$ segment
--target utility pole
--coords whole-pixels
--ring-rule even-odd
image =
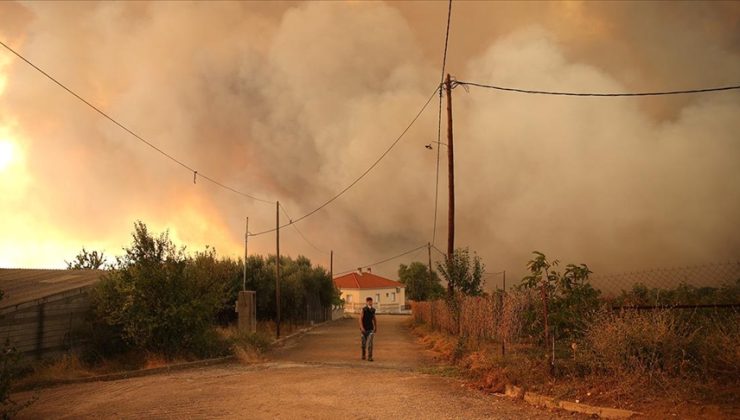
[[[448,139],[447,143],[448,155],[448,179],[449,195],[448,226],[448,239],[447,260],[450,261],[454,254],[455,206],[454,181],[454,159],[453,136],[452,108],[451,87],[451,79],[449,74],[446,75],[445,86],[447,97],[447,131]],[[448,293],[451,295],[454,291],[451,284],[448,283]]]
[[[245,240],[244,261],[243,286],[242,291],[246,291],[247,269],[248,247],[248,238],[249,234],[248,227],[248,217],[246,217]]]
[[[431,243],[428,242],[428,259],[429,279],[429,283],[430,287],[434,284],[433,277],[432,265],[431,252]]]
[[[280,209],[279,200],[276,203],[276,332],[277,338],[280,338],[281,311],[280,298],[280,238],[279,234],[280,222]]]
[[[503,284],[502,286],[503,290],[501,296],[501,308],[503,314],[505,303],[506,305],[506,272],[507,271],[503,270]],[[506,355],[506,341],[507,337],[503,336],[501,337],[502,355],[504,358]]]
[[[330,250],[330,277],[333,282],[333,250]]]

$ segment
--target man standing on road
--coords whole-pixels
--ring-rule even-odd
[[[366,360],[366,348],[367,350],[367,361],[373,361],[373,339],[374,335],[377,331],[377,323],[375,313],[375,308],[373,308],[373,299],[370,297],[366,297],[366,306],[362,308],[362,313],[359,321],[361,332],[362,360]]]

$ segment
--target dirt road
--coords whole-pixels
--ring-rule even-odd
[[[404,323],[407,318],[399,316],[381,316],[375,346],[375,362],[359,361],[359,334],[356,320],[341,320],[318,328],[272,352],[267,363],[250,366],[234,363],[116,381],[66,385],[40,391],[38,401],[21,413],[20,418],[282,418],[337,418],[350,419],[395,418],[455,418],[540,419],[572,416],[539,410],[505,398],[485,395],[465,387],[457,380],[423,373],[431,360],[407,330]],[[17,396],[22,400],[34,394],[28,392]]]

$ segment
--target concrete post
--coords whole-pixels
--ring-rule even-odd
[[[256,291],[239,291],[236,309],[238,316],[238,331],[254,333],[256,332]]]

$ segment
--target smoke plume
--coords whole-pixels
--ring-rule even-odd
[[[266,200],[280,200],[293,219],[314,209],[361,174],[404,129],[439,83],[446,3],[417,3],[135,3],[0,3],[0,37],[36,64],[171,155],[210,177]],[[599,273],[737,259],[740,240],[734,228],[740,221],[740,96],[735,92],[661,98],[561,98],[458,88],[453,91],[457,209],[457,246],[469,246],[483,256],[489,271],[507,270],[516,279],[533,249],[569,262],[585,262]],[[275,226],[275,206],[228,193],[191,173],[125,133],[4,50],[0,54],[0,140],[13,145],[12,162],[0,171],[0,266],[59,267],[83,246],[118,254],[137,219],[157,230],[169,229],[175,240],[196,249],[209,244],[226,256],[242,255],[245,216],[253,233]],[[457,79],[525,88],[579,91],[647,91],[737,84],[740,73],[739,7],[732,3],[471,3],[454,3],[448,70]],[[329,249],[335,251],[335,272],[358,267],[428,242],[432,234],[436,154],[423,146],[437,140],[437,102],[436,97],[397,147],[363,180],[323,210],[296,225],[318,249],[306,243],[291,226],[281,230],[281,253],[305,255],[327,266]],[[447,208],[446,150],[442,145],[437,245],[445,249]],[[250,238],[250,253],[274,253],[274,234]],[[401,259],[376,267],[375,271],[393,277]],[[426,261],[425,251],[405,258]]]

